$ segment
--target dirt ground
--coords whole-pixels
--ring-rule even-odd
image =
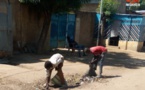
[[[69,87],[67,89],[63,89],[51,87],[51,90],[144,90],[145,88],[145,77],[144,79],[145,73],[145,52],[137,52],[126,50],[121,50],[115,47],[108,47],[108,53],[106,57],[106,59],[104,63],[103,73],[103,77],[96,80],[96,81],[84,83],[83,84],[79,86],[74,83],[76,83],[80,80],[81,76],[85,74],[89,67],[88,68],[88,63],[92,56],[93,55],[82,56],[84,57],[78,57],[77,51],[76,53],[73,53],[69,52],[65,49],[58,49],[54,51],[48,52],[44,54],[39,55],[33,54],[17,54],[13,56],[10,60],[0,60],[0,90],[44,90],[44,86],[46,73],[43,65],[46,60],[49,59],[52,54],[56,53],[60,53],[65,56],[65,61],[63,69],[64,75],[68,84]],[[56,73],[54,70],[52,76]]]

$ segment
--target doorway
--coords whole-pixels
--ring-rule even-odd
[[[51,19],[51,26],[50,41],[50,48],[59,48],[57,47],[62,48],[64,48],[66,45],[66,35],[68,35],[74,39],[75,31],[75,20],[76,22],[75,18],[75,14],[56,14],[58,15],[53,15]]]
[[[118,46],[119,38],[119,36],[115,37],[110,37],[109,41],[109,45],[116,46]]]

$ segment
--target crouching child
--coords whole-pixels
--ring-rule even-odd
[[[51,77],[52,70],[54,69],[58,72],[57,73],[56,75],[60,78],[60,81],[62,86],[66,86],[67,85],[64,77],[62,69],[64,61],[64,58],[61,54],[57,53],[53,55],[52,55],[49,60],[45,62],[44,66],[46,70],[47,75],[46,78],[46,90],[50,90],[49,85],[49,84]]]

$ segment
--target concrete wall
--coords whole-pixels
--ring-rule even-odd
[[[117,47],[118,47],[118,49],[128,50],[137,51],[142,51],[143,45],[144,42],[130,41],[125,41],[119,40],[119,43]],[[106,46],[109,46],[109,39],[105,39],[106,43]]]
[[[93,43],[93,36],[95,24],[95,13],[84,12],[81,12],[77,13],[76,23],[76,27],[75,40],[80,44],[82,44],[86,46],[91,46]]]
[[[109,39],[105,39],[105,45],[106,47],[109,46]]]
[[[22,47],[20,48],[24,47],[24,45],[31,43],[37,43],[38,39],[39,38],[42,27],[44,17],[43,19],[43,15],[39,15],[41,14],[35,12],[29,8],[29,7],[22,4],[20,4],[18,0],[9,0],[12,2],[10,2],[12,6],[13,20],[14,27],[13,32],[14,45],[14,49],[17,49],[18,47]],[[18,44],[19,42],[19,46]]]
[[[127,50],[140,51],[141,51],[143,46],[143,42],[131,41],[130,40],[127,44]]]
[[[98,6],[98,4],[87,4],[83,5],[83,6],[80,10],[80,11],[85,12],[96,12],[96,10]]]
[[[127,50],[127,43],[129,42],[125,41],[119,41],[119,42],[118,46],[120,50],[121,49]]]

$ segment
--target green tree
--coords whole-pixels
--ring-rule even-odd
[[[37,51],[39,52],[43,51],[43,48],[46,41],[46,38],[48,34],[50,22],[52,14],[57,13],[66,13],[71,11],[75,11],[74,12],[80,9],[82,5],[87,3],[91,0],[19,0],[20,3],[30,6],[31,8],[32,9],[36,11],[45,15],[45,17],[42,30],[39,38],[38,42],[37,46],[38,45]]]
[[[113,21],[111,19],[111,15],[115,14],[117,12],[119,5],[120,4],[118,0],[103,0],[102,7],[101,21],[101,25],[99,25],[98,31],[100,28],[101,31],[100,32],[101,36],[99,37],[101,37],[99,43],[96,43],[99,44],[100,42],[101,45],[105,45],[103,38],[104,34],[103,31],[104,33],[104,27],[106,22],[108,22]],[[98,7],[96,10],[98,12],[100,12],[101,4],[101,0]]]
[[[120,3],[118,0],[103,0],[102,8],[102,12],[106,15],[104,16],[109,16],[107,17],[111,16],[111,15],[116,13],[119,7]],[[97,11],[98,13],[100,11],[100,7],[101,3],[100,5],[101,1],[99,4],[99,8],[98,6]]]

